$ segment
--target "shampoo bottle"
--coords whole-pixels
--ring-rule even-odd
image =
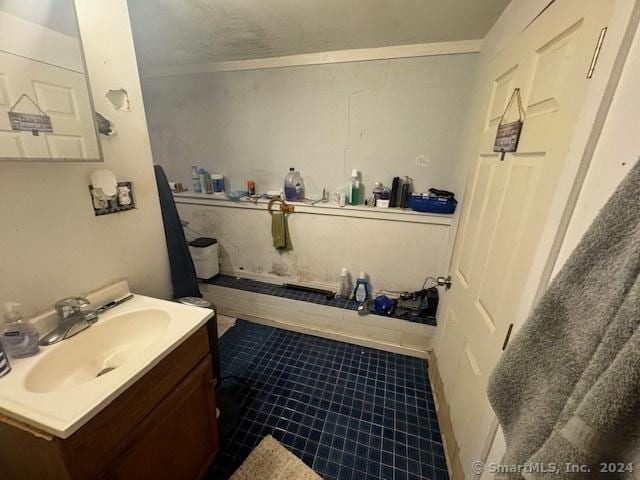
[[[340,276],[339,283],[340,287],[336,298],[348,299],[351,294],[351,284],[348,272],[346,268],[342,268]]]
[[[198,170],[201,193],[209,194],[212,193],[212,189],[210,176],[208,172],[203,168],[198,169]]]
[[[192,182],[193,192],[196,193],[202,193],[202,186],[200,180],[198,168],[197,166],[192,166]]]
[[[369,290],[368,281],[366,280],[366,276],[365,272],[361,272],[357,278],[355,287],[354,292],[354,298],[356,302],[361,303],[365,302],[369,296]]]
[[[358,205],[360,202],[360,182],[358,179],[358,172],[357,168],[352,170],[351,178],[349,194],[349,203],[352,205]]]
[[[39,350],[38,342],[39,338],[38,332],[34,325],[23,321],[21,315],[18,310],[20,304],[10,302],[3,305],[6,311],[4,318],[6,323],[1,332],[3,344],[8,355],[14,358],[21,358],[30,356],[36,354]]]

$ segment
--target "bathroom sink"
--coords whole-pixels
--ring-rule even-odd
[[[0,379],[0,413],[63,439],[70,436],[149,371],[171,352],[204,325],[213,314],[211,310],[134,294],[132,299],[100,315],[97,323],[69,338],[49,346],[42,347],[37,355],[21,359],[12,359],[12,371]],[[88,297],[93,305],[101,305],[130,294],[126,282],[119,282]],[[53,309],[40,315],[46,322],[49,330],[57,325],[56,313]]]
[[[77,335],[61,343],[59,347],[41,358],[26,377],[26,388],[31,392],[38,393],[55,391],[72,388],[89,381],[94,381],[136,358],[160,338],[170,322],[169,314],[165,311],[157,309],[145,309],[115,316],[108,322],[98,322],[81,335]]]

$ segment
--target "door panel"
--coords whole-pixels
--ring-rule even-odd
[[[493,83],[492,97],[490,102],[489,115],[485,130],[498,125],[512,94],[514,88],[514,83],[518,67],[516,64],[503,74],[498,77]]]
[[[83,136],[68,135],[48,134],[46,137],[47,145],[54,158],[87,158],[86,150]]]
[[[456,430],[462,429],[467,423],[472,412],[472,409],[463,408],[465,404],[469,400],[467,395],[469,387],[477,386],[483,375],[476,357],[468,340],[467,340],[462,349],[458,363],[458,381],[451,394],[450,406],[452,410],[460,412],[460,415],[452,416],[452,422]]]
[[[462,227],[461,238],[464,245],[459,256],[455,262],[457,275],[463,281],[464,285],[472,285],[474,272],[478,274],[477,260],[487,248],[486,244],[482,245],[477,239],[481,237],[481,232],[486,232],[495,220],[495,212],[491,207],[500,193],[499,185],[504,183],[502,177],[504,172],[496,168],[495,155],[482,155],[478,161],[474,187],[471,194],[470,211],[467,219]]]
[[[536,115],[551,113],[559,108],[562,92],[565,87],[571,64],[571,60],[574,56],[579,31],[582,26],[582,20],[537,50],[533,60],[532,79],[529,98],[527,105],[527,118],[531,119]]]
[[[0,152],[7,152],[7,155],[13,157],[21,158],[25,156],[25,151],[24,146],[20,137],[17,132],[4,131],[0,131]]]
[[[498,316],[500,308],[504,300],[504,293],[510,282],[509,274],[514,263],[520,256],[520,247],[535,200],[535,192],[540,174],[540,156],[532,159],[519,157],[513,159],[507,181],[507,188],[499,218],[484,270],[477,301],[481,313],[485,312],[486,317],[491,319],[492,326],[491,333],[495,332],[495,324],[499,322]]]
[[[611,13],[613,0],[557,0],[493,60],[483,86],[478,90],[489,95],[484,123],[476,127],[483,130],[475,156],[477,160],[469,175],[452,262],[453,286],[443,297],[440,337],[436,343],[436,354],[464,471],[468,477],[473,477],[470,467],[473,461],[480,460],[493,431],[494,418],[486,396],[487,379],[499,358],[506,330],[513,323],[550,207],[588,84],[586,76],[596,42]],[[515,88],[520,88],[525,118],[518,152],[506,155],[503,162],[492,150],[497,127]],[[519,117],[516,101],[505,115],[506,123]]]
[[[90,100],[85,75],[80,73],[0,51],[0,155],[4,157],[31,158],[66,158],[70,159],[99,158],[99,150]],[[51,118],[53,133],[41,133],[36,137],[29,132],[12,131],[7,113],[24,92]],[[27,99],[22,99],[16,107],[17,111],[37,114],[42,113]]]
[[[442,358],[439,358],[439,366],[441,378],[452,378],[452,381],[445,385],[445,395],[450,399],[451,391],[455,386],[456,372],[465,342],[465,338],[460,328],[460,324],[453,310],[449,307],[441,317],[442,325],[444,332],[441,338],[448,338],[450,341],[446,350],[440,350]]]

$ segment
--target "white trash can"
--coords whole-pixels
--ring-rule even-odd
[[[219,273],[218,246],[217,240],[209,237],[201,237],[189,242],[189,248],[196,272],[198,278],[202,280],[207,280],[213,277]]]

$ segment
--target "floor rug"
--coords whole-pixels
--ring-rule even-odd
[[[319,476],[294,455],[271,436],[267,435],[252,452],[243,463],[236,472],[232,475],[231,480],[253,480],[257,479],[268,480],[322,480]]]

